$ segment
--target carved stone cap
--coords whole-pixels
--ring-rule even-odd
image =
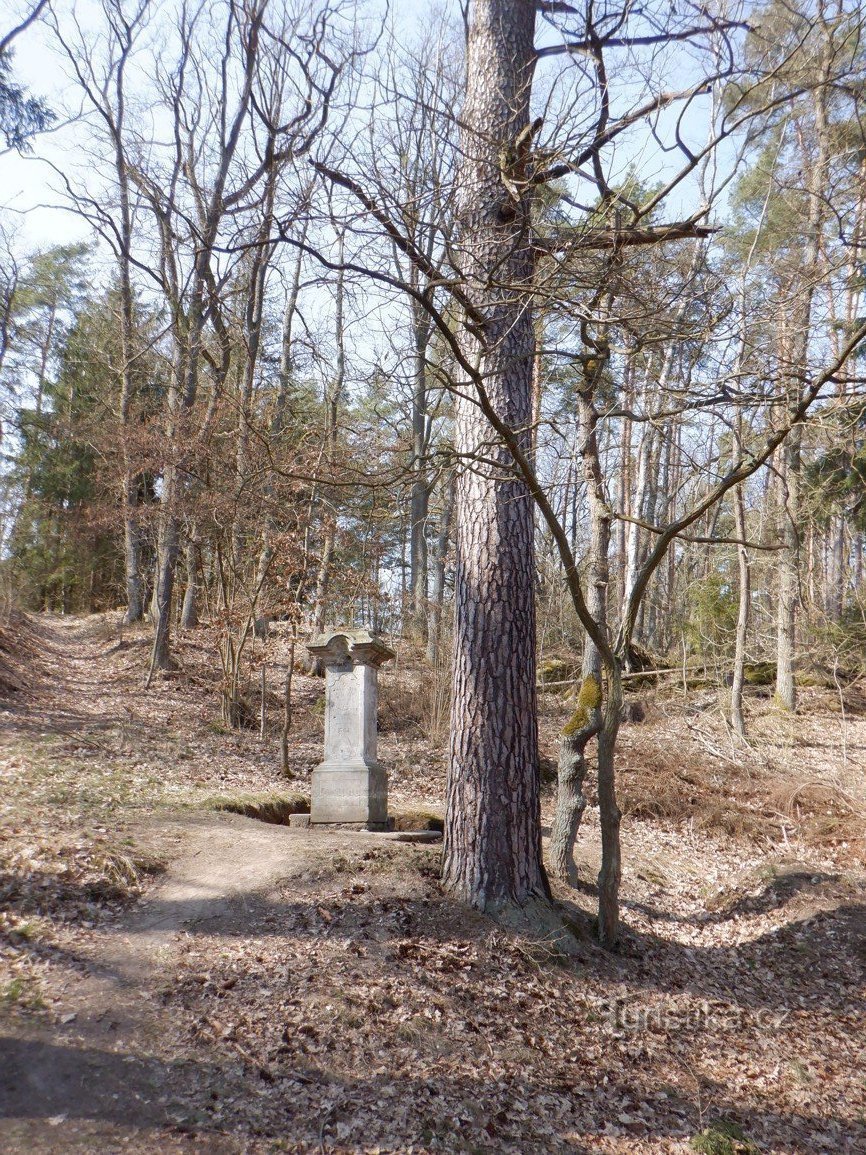
[[[392,650],[379,638],[365,629],[340,628],[314,636],[307,643],[307,650],[325,665],[345,664],[349,661],[356,665],[369,665],[377,668],[395,656]]]

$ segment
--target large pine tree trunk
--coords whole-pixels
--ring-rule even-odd
[[[454,674],[443,874],[444,887],[456,898],[505,920],[550,926],[549,886],[542,866],[536,709],[533,505],[525,486],[514,477],[510,461],[472,397],[461,396],[457,404],[456,445],[464,460],[457,490]],[[519,166],[521,141],[527,143],[535,8],[524,0],[477,0],[470,10],[460,203],[461,243],[459,254],[468,290],[485,320],[472,352],[492,406],[511,429],[524,430],[523,447],[528,449],[534,340],[529,292],[533,271],[526,205],[507,188],[505,166]],[[475,453],[501,461],[501,469],[469,460]]]
[[[783,448],[782,483],[783,489],[781,514],[782,518],[781,535],[784,545],[779,557],[779,577],[777,619],[777,671],[775,693],[776,703],[786,711],[795,711],[797,702],[794,669],[796,634],[796,614],[799,592],[799,538],[797,526],[799,499],[800,450],[801,427],[796,427],[789,435]]]

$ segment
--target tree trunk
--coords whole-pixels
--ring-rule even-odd
[[[134,302],[131,275],[132,222],[128,169],[123,140],[125,103],[123,88],[127,53],[131,45],[130,41],[123,54],[116,75],[117,121],[114,127],[115,161],[120,203],[120,245],[119,249],[121,368],[119,415],[123,471],[122,493],[123,497],[124,551],[127,603],[125,622],[131,625],[144,617],[144,604],[141,575],[141,544],[137,508],[139,486],[130,446],[132,400],[134,393],[133,366],[135,335]]]
[[[855,535],[854,549],[853,582],[855,590],[859,590],[863,584],[864,578],[864,536],[862,532]]]
[[[816,84],[812,92],[817,153],[811,166],[807,189],[809,204],[802,258],[803,281],[790,312],[782,318],[783,331],[788,330],[781,349],[787,356],[787,401],[789,405],[802,397],[803,383],[808,379],[808,356],[813,300],[818,279],[822,232],[827,212],[826,188],[829,160],[830,136],[827,83],[832,67],[832,46],[825,39]],[[782,476],[784,507],[783,541],[785,546],[780,557],[777,629],[777,661],[776,702],[785,710],[794,711],[796,707],[794,672],[796,633],[796,611],[799,593],[799,508],[801,469],[802,425],[793,428],[782,448]]]
[[[557,793],[556,808],[549,841],[548,856],[552,874],[576,887],[578,875],[573,856],[573,850],[587,801],[583,789],[587,771],[585,749],[591,735],[586,724],[589,719],[588,710],[586,718],[582,717],[581,710],[586,708],[580,706],[561,735],[557,775]],[[579,700],[583,699],[588,684],[585,680],[582,684]],[[571,729],[572,725],[578,727],[574,733]]]
[[[124,481],[124,554],[127,606],[124,618],[124,624],[132,624],[142,620],[144,613],[144,591],[141,572],[141,538],[137,519],[134,513],[136,502],[137,484],[127,476]],[[131,485],[133,492],[131,497],[129,491]]]
[[[593,641],[587,636],[583,656],[582,682],[575,713],[561,734],[558,773],[557,805],[549,844],[549,856],[553,873],[575,885],[577,881],[573,850],[586,802],[583,792],[583,784],[587,770],[585,756],[586,746],[602,727],[601,655]],[[577,396],[583,470],[589,510],[590,534],[587,606],[593,619],[604,632],[607,622],[607,591],[609,580],[609,552],[611,513],[605,498],[597,434],[598,417],[592,398],[592,391],[600,380],[603,364],[599,362],[585,388]]]
[[[443,876],[445,890],[461,901],[503,919],[550,930],[553,919],[549,888],[542,863],[536,709],[533,505],[525,486],[515,478],[508,454],[491,443],[490,426],[470,395],[457,398],[456,447],[464,462],[457,489],[454,669]],[[522,0],[476,0],[470,11],[460,186],[460,259],[469,293],[483,319],[471,355],[492,408],[511,429],[520,430],[523,450],[528,450],[534,341],[529,289],[533,274],[527,203],[505,183],[521,173],[520,140],[529,143],[528,109],[533,67],[534,6]],[[469,460],[483,454],[485,465]]]
[[[530,446],[529,461],[535,470],[537,453],[543,389],[543,357],[542,352],[544,329],[544,318],[543,314],[535,318],[535,348],[533,360],[530,427]]]
[[[653,432],[648,426],[643,432],[638,453],[636,486],[633,506],[631,511],[633,517],[639,519],[643,517],[649,480],[649,472]],[[636,585],[641,557],[641,535],[639,525],[632,521],[627,524],[625,571],[623,583],[623,603],[627,603]],[[627,659],[627,668],[631,667]]]
[[[622,815],[617,805],[615,785],[615,751],[622,707],[622,688],[619,666],[608,670],[608,698],[604,712],[604,721],[598,740],[598,787],[599,809],[602,843],[602,866],[598,877],[599,915],[598,934],[601,945],[613,947],[619,939],[619,907],[618,898],[621,879],[620,823]]]
[[[338,269],[335,290],[335,334],[337,349],[337,359],[334,377],[325,387],[325,423],[324,436],[327,462],[331,476],[335,473],[337,465],[338,425],[339,404],[341,399],[345,376],[344,278],[343,268],[344,237],[341,233],[338,243]],[[327,598],[332,560],[336,541],[336,518],[328,502],[322,521],[322,545],[315,587],[312,617],[312,632],[319,635],[324,629],[327,607]],[[321,673],[318,659],[312,658],[310,668],[313,673]]]
[[[427,409],[427,349],[430,331],[430,322],[423,310],[416,308],[413,325],[415,346],[414,357],[414,381],[412,411],[412,482],[410,500],[410,580],[412,599],[412,630],[419,640],[425,640],[427,629],[428,565],[428,551],[426,534],[430,491],[430,484],[427,471],[427,459],[429,435],[429,419]]]
[[[632,419],[625,415],[621,420],[620,435],[620,465],[617,489],[617,498],[618,510],[624,515],[627,511],[629,497],[631,490],[632,454]],[[617,519],[615,530],[616,538],[615,546],[616,558],[617,596],[620,604],[624,604],[627,566],[627,524],[623,517]],[[625,409],[631,409],[634,405],[632,384],[634,376],[634,356],[627,352],[624,360],[622,390]]]
[[[829,588],[827,601],[828,609],[828,616],[831,622],[838,624],[841,620],[844,608],[846,585],[845,540],[845,519],[842,515],[831,519],[830,530],[832,535],[831,544],[831,559]]]
[[[185,560],[186,582],[180,624],[182,629],[194,629],[198,624],[197,601],[197,549],[194,534],[190,532],[185,547]]]
[[[781,472],[782,488],[781,512],[783,549],[780,554],[777,618],[777,665],[775,701],[785,711],[795,712],[797,702],[794,672],[796,613],[799,585],[799,539],[797,523],[799,488],[801,428],[797,427],[791,431],[782,449],[783,463]]]
[[[731,720],[734,731],[741,738],[745,739],[745,726],[743,714],[743,694],[745,675],[745,662],[751,591],[750,563],[747,549],[742,543],[738,548],[738,571],[739,575],[738,610],[735,639],[735,649],[731,696]],[[746,532],[745,505],[743,487],[738,485],[734,491],[735,535],[744,543]]]
[[[183,455],[179,430],[184,423],[183,418],[191,409],[195,394],[196,379],[189,366],[187,350],[176,341],[172,374],[167,403],[168,416],[165,439],[168,447],[169,459],[164,466],[151,613],[155,626],[148,685],[155,670],[167,670],[173,667],[170,652],[171,611],[180,541],[179,511],[183,504],[182,472],[178,462]]]
[[[277,395],[268,433],[272,453],[276,455],[280,441],[286,430],[291,413],[292,392],[294,384],[293,338],[295,317],[300,293],[303,251],[299,246],[282,316]],[[269,605],[265,585],[274,554],[273,541],[278,529],[277,521],[272,508],[274,485],[273,478],[269,476],[264,485],[264,496],[266,503],[266,511],[262,537],[262,545],[257,566],[256,585],[263,595],[264,606]],[[306,240],[308,221],[305,217],[301,227],[301,242]]]
[[[172,668],[170,652],[171,609],[176,565],[179,548],[179,529],[176,515],[173,509],[173,499],[166,492],[167,487],[174,488],[169,479],[169,474],[174,475],[173,466],[166,470],[163,494],[165,505],[161,519],[157,552],[152,609],[154,620],[154,638],[151,661],[151,675],[156,669],[167,670]]]

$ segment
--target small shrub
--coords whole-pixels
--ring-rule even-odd
[[[418,731],[435,745],[442,745],[447,737],[450,712],[450,669],[443,661],[432,668],[428,667],[410,675],[403,673],[397,678],[384,678],[379,690],[379,722],[381,731],[396,733],[408,730]]]

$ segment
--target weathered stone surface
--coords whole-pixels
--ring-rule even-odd
[[[384,768],[377,764],[371,764],[356,768],[350,766],[321,764],[313,771],[311,783],[311,824],[355,822],[384,824],[387,817],[387,780]]]
[[[311,779],[311,823],[365,823],[379,826],[387,821],[387,783],[385,769],[377,762],[377,669],[394,654],[380,639],[365,630],[337,629],[315,637],[308,643],[309,653],[320,660],[325,670],[325,737],[323,761],[313,771]]]
[[[340,628],[311,637],[307,647],[311,654],[321,660],[324,665],[344,663],[349,660],[377,668],[394,657],[393,651],[377,636],[364,629]]]

